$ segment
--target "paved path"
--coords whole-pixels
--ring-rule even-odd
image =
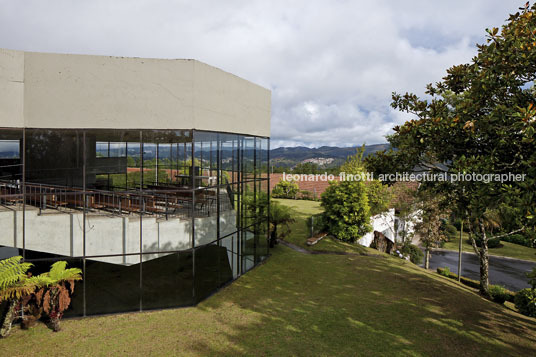
[[[504,286],[508,289],[514,291],[529,287],[525,273],[530,271],[536,266],[536,262],[533,262],[504,257],[490,256],[490,264],[489,271],[490,283]],[[430,268],[435,270],[439,267],[448,267],[451,272],[457,273],[458,268],[458,251],[436,250],[431,253]],[[462,258],[462,275],[471,279],[479,280],[479,260],[477,254],[463,253]]]

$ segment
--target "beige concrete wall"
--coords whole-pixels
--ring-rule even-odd
[[[268,90],[224,71],[194,60],[169,60],[23,52],[0,50],[0,90],[8,94],[0,97],[0,127],[83,128],[162,129],[192,129],[218,131],[266,136],[270,136],[270,118],[271,94]]]
[[[23,107],[24,79],[24,53],[19,51],[15,51],[0,49],[0,127],[24,127]]]
[[[266,89],[243,80],[236,76],[195,60],[194,65],[194,128],[225,132],[243,133],[264,136],[270,136],[271,92]]]

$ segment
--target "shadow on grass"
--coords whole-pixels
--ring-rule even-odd
[[[232,326],[224,332],[228,344],[224,350],[206,342],[195,346],[196,352],[205,353],[288,355],[378,354],[477,355],[487,354],[532,355],[536,353],[536,322],[508,310],[450,282],[416,269],[407,262],[397,260],[355,256],[304,255],[279,246],[268,263],[252,274],[246,275],[216,296],[197,306],[208,313],[217,310],[225,312],[230,304],[256,316],[255,322],[225,321]],[[244,293],[244,287],[250,287],[250,292]]]

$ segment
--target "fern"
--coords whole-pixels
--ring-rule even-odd
[[[6,259],[0,261],[0,291],[7,289],[14,284],[26,277],[26,273],[33,264],[27,263],[21,263],[22,257],[20,256],[15,256],[10,258]]]
[[[82,270],[78,268],[65,269],[67,265],[67,261],[59,261],[52,264],[51,269],[48,275],[55,283],[59,283],[64,281],[68,281],[81,280],[82,278],[81,276]]]

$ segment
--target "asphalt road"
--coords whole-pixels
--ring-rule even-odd
[[[529,287],[525,273],[530,271],[536,266],[536,262],[530,262],[493,256],[490,257],[489,278],[491,284],[501,285],[512,291],[516,291]],[[458,273],[458,252],[454,251],[432,251],[430,261],[430,269],[436,269],[439,267],[448,267],[452,273]],[[479,262],[478,257],[474,254],[466,253],[462,253],[462,276],[479,281]]]

